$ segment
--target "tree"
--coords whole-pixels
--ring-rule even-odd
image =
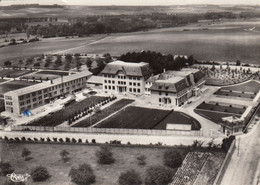
[[[107,146],[102,146],[96,153],[97,158],[98,158],[97,162],[100,164],[109,164],[114,163],[115,159],[113,157],[113,153],[112,153],[110,148]]]
[[[67,150],[63,150],[60,152],[60,156],[61,156],[63,161],[65,162],[69,160],[68,154],[69,155],[70,154]]]
[[[95,182],[95,176],[93,170],[90,165],[86,164],[80,164],[78,168],[74,168],[72,167],[69,173],[69,177],[71,177],[71,181],[79,185],[87,185],[91,184]]]
[[[240,60],[237,60],[236,62],[236,66],[240,66],[241,64]]]
[[[92,66],[93,61],[89,58],[87,58],[86,64],[88,68],[91,68]]]
[[[174,168],[180,167],[182,163],[182,158],[180,154],[180,153],[173,149],[169,149],[165,151],[164,156],[164,164],[169,167]]]
[[[23,158],[25,158],[25,160],[29,160],[28,156],[31,154],[31,151],[26,148],[23,148],[22,155]]]
[[[118,182],[121,185],[140,185],[142,184],[142,180],[139,174],[140,173],[138,173],[134,170],[128,170],[128,171],[121,173],[119,177]]]
[[[6,67],[9,67],[13,64],[9,61],[5,61],[4,64]]]
[[[34,182],[37,182],[44,181],[49,178],[50,178],[49,172],[48,172],[47,168],[46,168],[42,166],[39,166],[35,168],[31,171],[31,176]]]
[[[145,183],[147,185],[166,185],[170,183],[175,172],[170,168],[169,168],[162,166],[151,166],[146,170]]]
[[[14,170],[9,162],[0,162],[0,176],[7,176],[5,175],[13,173]]]

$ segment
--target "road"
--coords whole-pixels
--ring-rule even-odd
[[[252,129],[252,132],[248,134],[237,137],[236,144],[236,148],[231,159],[230,163],[224,176],[221,185],[256,185],[258,180],[259,176],[260,160],[259,162],[260,156],[260,129],[259,122],[254,131]]]

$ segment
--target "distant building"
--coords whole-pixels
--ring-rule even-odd
[[[13,113],[20,114],[26,110],[30,110],[48,103],[53,100],[67,94],[70,94],[85,88],[86,86],[86,81],[90,78],[92,74],[88,71],[78,73],[74,74],[60,78],[37,84],[31,86],[8,92],[4,94],[5,107],[6,111]]]
[[[230,116],[228,117],[224,117],[222,118],[222,122],[220,122],[220,123],[223,133],[225,133],[225,135],[231,135],[235,134],[242,133],[245,126],[245,122],[243,118],[239,118],[234,116]]]
[[[150,64],[142,62],[138,63],[131,63],[120,61],[115,61],[106,65],[102,72],[103,78],[103,88],[104,92],[111,93],[121,93],[126,94],[143,95],[145,92],[145,82],[152,74],[152,70],[149,65]]]
[[[180,71],[166,71],[161,74],[154,76],[147,80],[146,85],[147,89],[146,94],[151,95],[151,103],[156,105],[163,106],[171,107],[176,106],[180,106],[191,97],[199,95],[201,89],[205,84],[204,74],[200,70],[194,69],[189,69],[185,68]],[[149,89],[150,86],[150,91]]]

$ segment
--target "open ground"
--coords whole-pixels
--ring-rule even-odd
[[[145,32],[123,33],[104,35],[99,35],[82,38],[71,38],[73,39],[57,38],[43,39],[42,41],[35,43],[28,43],[25,48],[24,45],[17,45],[0,48],[0,61],[21,57],[26,57],[39,54],[46,53],[109,53],[113,55],[119,55],[128,52],[135,51],[148,50],[157,51],[168,54],[169,53],[179,55],[193,55],[196,59],[201,60],[230,61],[240,60],[242,62],[255,63],[259,62],[260,55],[259,51],[260,47],[260,31],[249,31],[248,28],[255,27],[260,27],[260,22],[257,20],[248,21],[248,22],[241,20],[237,22],[234,21],[230,22],[228,20],[215,23],[211,25],[205,24],[197,24],[190,26],[153,30]],[[187,28],[191,31],[182,31]],[[13,50],[17,50],[14,55]]]

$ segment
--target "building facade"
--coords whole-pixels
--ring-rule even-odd
[[[86,82],[91,76],[93,74],[87,71],[74,74],[60,78],[37,84],[31,86],[8,92],[4,94],[5,107],[6,111],[17,114],[22,114],[26,109],[31,110],[38,107],[48,103],[53,100],[60,97],[80,90],[86,88]]]
[[[204,74],[200,71],[196,69],[186,69],[186,68],[179,71],[167,71],[148,80],[147,81],[147,87],[151,86],[150,89],[151,103],[156,105],[170,107],[180,106],[186,102],[190,97],[195,96],[199,96],[201,89],[205,84]]]
[[[139,63],[129,63],[121,61],[115,61],[106,65],[102,72],[103,80],[103,91],[107,93],[113,93],[111,94],[117,93],[128,94],[139,95],[143,95],[145,92],[145,81],[150,77],[152,73],[152,69],[150,67],[148,63],[141,62]]]

